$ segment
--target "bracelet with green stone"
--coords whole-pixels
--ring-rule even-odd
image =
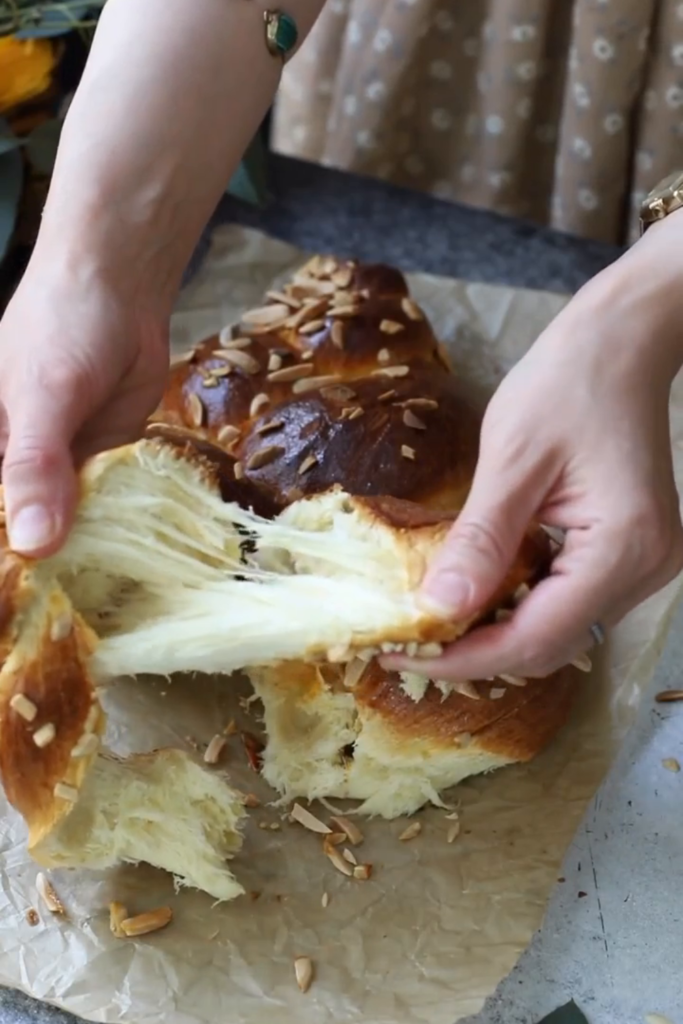
[[[281,58],[284,64],[296,46],[298,38],[298,30],[296,22],[292,16],[280,10],[265,10],[264,15],[266,34],[266,44],[270,53],[277,57]]]

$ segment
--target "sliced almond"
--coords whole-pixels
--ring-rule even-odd
[[[257,808],[261,806],[261,801],[254,793],[250,793],[245,795],[244,802],[244,806],[248,808],[253,809]]]
[[[327,297],[313,299],[313,301],[305,302],[303,307],[295,314],[287,319],[285,326],[297,330],[304,324],[311,320],[319,318],[320,314],[326,312],[329,302]]]
[[[358,863],[357,859],[351,850],[347,849],[342,850],[342,855],[346,861],[350,864],[355,867]]]
[[[334,846],[338,846],[346,842],[348,837],[345,832],[341,831],[339,832],[334,832],[325,838],[325,845]]]
[[[384,403],[392,400],[396,396],[397,392],[393,389],[392,389],[382,393],[378,397],[378,401]]]
[[[266,298],[273,302],[283,305],[295,310],[301,308],[301,301],[295,297],[276,290],[271,290],[266,293]]]
[[[489,698],[492,700],[498,700],[504,698],[507,692],[505,688],[493,687],[489,693]]]
[[[509,621],[513,618],[514,612],[511,610],[506,608],[502,608],[495,611],[495,621],[498,623],[503,623]]]
[[[435,399],[419,398],[410,398],[401,403],[407,408],[416,409],[424,411],[433,411],[438,409],[438,403]]]
[[[242,461],[236,461],[233,467],[233,471],[235,480],[239,480],[243,479],[244,475],[244,467]]]
[[[230,376],[233,371],[232,366],[223,364],[225,365],[215,366],[211,368],[211,375],[217,385],[219,379]]]
[[[216,734],[212,738],[207,747],[203,759],[206,764],[217,764],[227,743],[227,739],[224,735]]]
[[[213,352],[219,351],[245,349],[250,347],[252,343],[252,339],[248,337],[231,337],[231,327],[227,327],[222,329],[219,335],[219,348]]]
[[[220,428],[217,437],[219,443],[228,445],[231,444],[240,438],[241,431],[233,425],[228,424]]]
[[[588,673],[592,670],[592,662],[590,657],[587,654],[583,653],[573,659],[570,664],[574,667],[583,672]]]
[[[670,757],[662,760],[662,764],[665,769],[672,772],[677,773],[681,771],[681,766],[679,762],[676,758]]]
[[[38,710],[36,705],[22,693],[18,693],[13,695],[9,702],[11,709],[17,713],[21,718],[28,722],[32,722],[36,718]]]
[[[306,379],[300,379],[293,382],[292,389],[293,394],[301,394],[337,383],[340,379],[338,374],[322,376],[312,377]]]
[[[192,392],[187,397],[187,409],[191,425],[197,428],[201,427],[204,421],[205,410],[202,401],[196,393]]]
[[[270,372],[267,376],[267,380],[272,383],[287,383],[297,381],[302,378],[309,377],[313,371],[313,366],[309,363],[298,363]]]
[[[55,797],[71,803],[76,803],[78,799],[78,790],[74,787],[63,782],[58,782],[54,787],[53,792]]]
[[[348,877],[352,877],[353,873],[353,868],[342,855],[337,847],[330,844],[324,844],[324,852],[335,868],[341,873]]]
[[[330,835],[333,831],[326,824],[301,805],[296,802],[292,807],[290,814],[291,818],[309,830],[319,834]]]
[[[313,965],[310,957],[297,957],[294,962],[294,966],[296,981],[299,988],[302,993],[306,993],[309,989],[313,978]]]
[[[530,586],[526,583],[521,583],[516,589],[513,596],[513,599],[516,604],[520,603],[528,597],[531,591]]]
[[[239,731],[236,723],[234,718],[229,720],[229,721],[223,729],[222,731],[224,736],[229,737],[235,735]]]
[[[120,924],[121,930],[126,937],[135,937],[147,934],[163,929],[171,922],[173,914],[170,907],[161,907],[123,920]]]
[[[388,366],[381,369],[372,370],[372,375],[378,375],[396,378],[406,377],[410,372],[410,367],[404,364],[400,364],[393,366]]]
[[[273,304],[249,310],[241,316],[241,321],[244,325],[259,327],[268,327],[288,317],[291,311],[288,303],[273,303]]]
[[[683,701],[683,690],[671,689],[673,690],[662,691],[656,695],[655,700],[660,703],[674,702]]]
[[[357,316],[360,312],[359,307],[355,304],[332,306],[328,311],[328,315],[333,318],[349,318]]]
[[[330,900],[328,892],[323,892],[321,899],[321,904],[323,908],[327,908],[329,904]]]
[[[476,686],[470,681],[464,680],[455,680],[457,681],[448,682],[446,685],[455,692],[472,700],[480,700],[481,698]]]
[[[341,350],[344,348],[344,325],[339,321],[335,321],[332,325],[330,336],[332,342],[334,346]]]
[[[353,869],[353,877],[358,880],[367,880],[371,877],[372,869],[372,864],[356,864]]]
[[[381,364],[385,364],[391,361],[391,353],[388,348],[383,348],[378,351],[377,356],[377,361]]]
[[[303,475],[315,466],[318,462],[316,456],[311,454],[306,457],[300,465],[298,469],[298,475]]]
[[[418,305],[413,300],[408,297],[404,297],[401,302],[401,308],[408,318],[414,321],[420,321],[424,319],[422,311]]]
[[[256,395],[251,401],[249,411],[249,415],[251,418],[256,417],[259,413],[270,401],[269,395],[263,392]]]
[[[209,374],[210,375],[202,377],[202,387],[207,388],[213,388],[217,387],[219,382],[213,375]]]
[[[257,427],[256,432],[259,436],[264,436],[284,428],[284,421],[276,419],[271,419],[266,422],[261,424]]]
[[[413,413],[410,408],[404,410],[402,418],[404,425],[412,429],[419,430],[426,430],[426,424]]]
[[[259,373],[261,368],[258,360],[253,356],[247,352],[240,350],[222,350],[216,350],[214,355],[221,358],[233,367],[241,370],[250,375],[254,375]]]
[[[401,445],[401,453],[402,457],[410,460],[414,461],[416,457],[416,453],[415,449],[407,445]]]
[[[347,266],[338,270],[331,275],[331,279],[336,286],[342,289],[348,288],[353,278],[353,269]]]
[[[422,824],[418,821],[414,821],[399,835],[398,839],[403,842],[412,840],[420,834],[422,830]]]
[[[71,634],[73,623],[71,613],[64,611],[55,616],[51,623],[50,630],[50,640],[55,643],[61,642]]]
[[[325,328],[326,321],[322,319],[314,319],[303,324],[299,329],[299,333],[306,336],[314,334]]]
[[[364,839],[363,833],[355,823],[346,817],[337,815],[331,818],[330,821],[336,832],[342,832],[350,843],[354,846],[360,845]]]
[[[385,319],[380,322],[379,328],[381,332],[391,335],[397,334],[405,329],[405,325],[401,323],[387,319]]]
[[[460,822],[456,819],[449,827],[447,831],[446,841],[449,844],[453,843],[460,834],[461,828]]]
[[[283,364],[283,360],[281,355],[276,352],[270,352],[267,368],[270,373],[281,369]]]
[[[352,689],[359,683],[367,668],[367,662],[360,658],[355,658],[346,664],[344,671],[344,675],[343,684],[345,688]],[[340,819],[332,819],[335,820],[342,820]]]
[[[346,417],[349,421],[353,421],[359,418],[364,415],[364,411],[362,407],[356,406],[351,408]]]
[[[129,919],[128,909],[120,902],[114,901],[109,904],[109,915],[110,929],[113,935],[118,938],[126,938],[125,934],[120,927],[123,921]]]
[[[282,446],[274,445],[269,445],[253,453],[247,461],[246,466],[247,470],[257,470],[268,465],[284,454],[285,450]]]
[[[529,681],[525,678],[511,674],[506,674],[500,673],[499,678],[510,685],[517,687],[525,687]]]
[[[50,913],[57,915],[65,915],[65,908],[54,887],[44,873],[40,872],[36,878],[36,889],[41,899]]]

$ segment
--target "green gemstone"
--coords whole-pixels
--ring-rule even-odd
[[[269,34],[274,45],[282,56],[285,57],[295,48],[298,38],[298,29],[294,18],[284,12],[273,12],[273,15],[270,27],[271,30]]]

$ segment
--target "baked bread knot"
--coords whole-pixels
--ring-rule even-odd
[[[423,517],[429,512],[457,512],[466,498],[476,467],[482,409],[452,371],[423,310],[411,299],[405,278],[395,269],[315,256],[278,290],[267,293],[263,307],[245,313],[239,326],[227,327],[175,363],[156,419],[215,441],[235,460],[235,475],[275,508],[286,508],[303,496],[325,493],[332,486],[382,502],[388,496],[418,503]],[[362,810],[390,817],[411,811],[468,775],[535,756],[567,719],[577,673],[570,667],[540,682],[507,676],[490,681],[463,680],[453,685],[415,675],[401,678],[370,662],[371,648],[341,670],[333,666],[289,663],[250,670],[250,677],[264,705],[267,737],[263,773],[286,797],[351,797],[362,800]],[[512,574],[475,621],[458,624],[458,632],[511,615],[516,603],[550,571],[551,544],[538,528],[531,528]],[[384,651],[396,649],[387,637]]]

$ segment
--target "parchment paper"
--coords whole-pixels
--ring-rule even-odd
[[[36,869],[26,855],[24,826],[0,797],[0,981],[92,1020],[138,1024],[256,1024],[324,1024],[359,1021],[375,1024],[447,1024],[475,1012],[513,966],[539,925],[561,858],[627,727],[642,688],[651,677],[681,585],[680,580],[635,612],[611,637],[602,663],[586,681],[574,718],[550,749],[530,766],[512,768],[462,784],[451,796],[460,810],[463,832],[455,844],[446,844],[446,812],[432,808],[421,813],[423,833],[411,843],[397,842],[406,821],[364,823],[365,844],[356,851],[375,868],[370,882],[351,881],[338,873],[321,853],[319,838],[282,818],[282,811],[267,807],[254,811],[234,870],[252,895],[215,908],[210,898],[189,890],[175,896],[170,878],[147,867],[126,868],[103,877],[80,872],[56,872],[53,880],[68,909],[68,921],[53,918],[40,908],[41,924],[31,928],[25,918],[28,907],[40,907],[35,892]],[[451,350],[461,373],[478,385],[495,383],[567,301],[564,297],[416,275],[411,280],[412,291]],[[198,677],[194,679],[119,681],[108,691],[109,745],[123,753],[172,744],[192,750],[233,717],[252,728],[258,707],[245,707],[246,684]],[[252,232],[229,226],[216,232],[209,259],[180,299],[173,326],[173,348],[180,351],[256,304],[272,281],[302,260],[301,252]],[[170,901],[176,914],[168,930],[137,941],[118,941],[109,934],[107,904],[112,897],[124,901],[134,913]],[[237,786],[269,800],[273,795],[247,766],[239,738],[231,738],[225,769]],[[678,380],[672,402],[673,441],[678,483],[683,481],[683,384]],[[293,958],[305,954],[315,962],[315,981],[305,996],[295,987]],[[258,829],[257,822],[277,823],[278,831]],[[329,893],[329,907],[320,905],[323,892]]]

